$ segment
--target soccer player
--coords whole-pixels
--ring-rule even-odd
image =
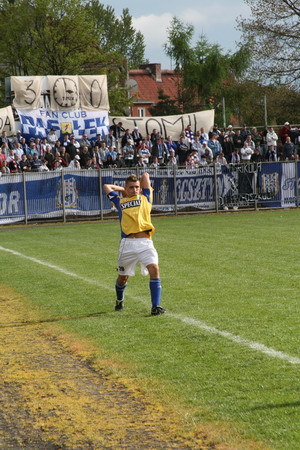
[[[158,262],[158,255],[152,241],[151,237],[155,230],[151,220],[152,198],[152,191],[149,174],[144,172],[140,180],[134,175],[130,175],[125,182],[125,187],[107,184],[104,185],[104,190],[111,202],[114,204],[118,211],[121,227],[121,240],[119,249],[118,264],[118,277],[116,281],[116,294],[117,298],[116,302],[115,311],[121,311],[124,307],[124,293],[127,283],[128,278],[135,275],[135,267],[138,262],[141,264],[141,271],[142,275],[150,275],[150,290],[152,306],[151,315],[160,315],[166,311],[160,306],[161,290],[161,286]],[[122,197],[119,197],[118,192],[122,192]]]

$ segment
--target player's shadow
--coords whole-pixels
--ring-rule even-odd
[[[77,315],[63,316],[51,317],[46,319],[32,320],[18,322],[6,323],[0,323],[0,328],[10,328],[23,327],[39,325],[41,324],[48,323],[67,321],[77,320],[89,318],[94,318],[99,317],[106,314],[110,314],[107,312],[96,312],[94,313],[87,314],[81,315]]]
[[[261,405],[250,408],[251,411],[260,410],[264,410],[281,408],[298,407],[300,406],[300,401],[296,401],[294,402],[290,402],[275,404],[271,404]]]

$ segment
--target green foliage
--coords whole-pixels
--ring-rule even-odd
[[[92,0],[87,7],[89,12],[91,24],[92,23],[97,35],[100,47],[107,52],[116,52],[121,55],[127,60],[128,69],[138,68],[139,65],[144,62],[144,53],[145,49],[144,38],[140,32],[135,30],[132,24],[132,18],[127,8],[124,9],[120,18],[115,17],[114,9],[110,6],[106,6],[106,7],[97,0]]]
[[[168,29],[168,43],[164,43],[164,48],[167,55],[174,61],[175,65],[175,70],[184,70],[185,66],[190,60],[192,57],[192,53],[191,42],[193,37],[194,29],[193,25],[185,24],[176,17],[174,16],[171,23],[170,27]]]
[[[165,44],[165,50],[167,55],[174,59],[176,69],[181,76],[181,81],[178,88],[179,93],[178,98],[178,103],[182,105],[183,112],[190,112],[200,108],[202,109],[214,107],[220,100],[223,85],[229,79],[237,79],[247,67],[249,63],[248,50],[246,46],[242,47],[234,54],[224,54],[222,48],[216,44],[210,44],[202,33],[194,48],[191,46],[194,30],[192,25],[185,24],[177,18],[175,16],[168,31],[168,44]]]
[[[224,88],[223,93],[226,105],[226,113],[227,123],[232,123],[239,126],[242,123],[247,123],[248,125],[265,127],[265,121],[264,97],[266,96],[267,106],[267,121],[269,125],[281,125],[287,121],[293,124],[300,124],[300,112],[298,107],[300,100],[300,93],[292,88],[284,86],[273,86],[271,85],[265,86],[250,80],[244,81],[234,81],[230,83]],[[221,107],[216,113],[216,123],[222,123],[223,113]]]
[[[148,109],[150,113],[153,116],[176,115],[181,113],[180,107],[178,105],[176,100],[171,100],[170,96],[166,95],[162,89],[161,89],[159,90],[158,91],[158,96],[159,100],[156,105]]]
[[[0,3],[0,54],[1,62],[0,75],[4,77],[14,75],[42,75],[55,74],[59,75],[76,74],[107,74],[109,90],[114,90],[110,98],[111,112],[121,114],[130,103],[123,87],[127,76],[127,69],[139,65],[144,59],[144,39],[141,33],[134,30],[128,9],[124,9],[121,18],[116,17],[113,8],[104,6],[97,0],[88,3],[83,0],[32,0],[28,1],[18,0],[11,1],[5,0]]]
[[[252,66],[254,80],[259,78],[268,84],[270,81],[281,84],[293,85],[299,89],[300,82],[300,61],[299,50],[300,28],[300,14],[299,1],[287,0],[245,0],[251,10],[251,14],[250,18],[246,18],[242,17],[238,18],[238,25],[243,34],[244,41],[250,44],[253,62]]]

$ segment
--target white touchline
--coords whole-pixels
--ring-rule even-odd
[[[210,334],[215,334],[259,352],[278,359],[284,360],[292,364],[300,364],[300,358],[292,356],[283,352],[276,350],[254,341],[249,340],[225,331],[220,330],[205,323],[199,320],[172,313],[168,313],[168,317],[172,317],[190,326],[193,326],[202,330]],[[111,290],[111,288],[104,284],[98,282],[98,281],[81,276],[56,265],[51,264],[33,257],[28,256],[16,251],[0,246],[0,251],[3,251],[44,266],[60,272],[64,274],[85,282],[92,284],[107,290]],[[131,298],[146,304],[145,300],[136,296],[130,295]]]

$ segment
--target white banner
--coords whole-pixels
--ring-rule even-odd
[[[33,137],[38,137],[42,138],[47,136],[51,128],[54,129],[58,138],[67,133],[70,134],[74,134],[75,139],[80,139],[85,132],[90,140],[97,137],[95,136],[100,133],[103,138],[108,133],[109,127],[108,111],[84,111],[80,110],[72,111],[54,111],[42,109],[30,110],[32,111],[18,109],[17,111],[20,119],[22,136],[24,136],[27,140]]]
[[[8,136],[12,136],[15,135],[15,122],[11,106],[7,106],[9,107],[1,108],[0,111],[0,134],[2,131],[6,131]]]
[[[77,76],[47,76],[50,93],[51,110],[55,111],[62,110],[74,110],[79,109],[80,105],[79,100],[79,84]]]
[[[183,130],[190,124],[194,133],[202,127],[207,132],[212,129],[214,122],[214,110],[206,110],[208,111],[194,112],[196,113],[169,116],[155,117],[110,117],[110,124],[117,124],[121,121],[124,128],[132,130],[136,125],[144,138],[148,133],[152,133],[153,129],[156,129],[163,137],[172,136],[174,140],[178,139],[181,132]]]
[[[12,103],[14,108],[34,109],[42,107],[41,96],[42,89],[41,86],[41,76],[21,77],[11,76],[11,89],[14,94],[13,102]]]
[[[74,111],[79,109],[90,111],[109,111],[109,105],[107,83],[107,75],[99,75],[67,76],[69,75],[55,76],[23,76],[10,78],[13,101],[13,106],[17,109],[25,109],[32,110],[40,108],[56,111]]]
[[[109,105],[107,83],[107,79],[106,75],[84,75],[78,77],[79,81],[80,98],[81,110],[109,110]]]

